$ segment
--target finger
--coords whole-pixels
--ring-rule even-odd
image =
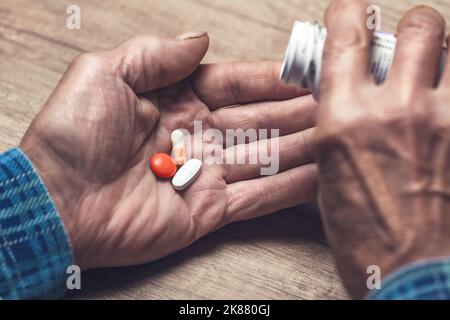
[[[334,0],[326,11],[325,19],[327,30],[327,37],[323,54],[323,58],[320,91],[321,93],[321,100],[345,92],[350,92],[356,87],[370,79],[369,64],[369,56],[372,31],[366,26],[367,16],[367,5],[366,1],[349,0]]]
[[[281,62],[245,62],[243,63],[229,63],[202,65],[198,69],[194,74],[192,78],[192,85],[196,93],[203,102],[213,110],[225,106],[263,100],[284,100],[304,95],[310,92],[305,89],[300,89],[294,86],[288,86],[278,79],[281,66]]]
[[[212,113],[212,119],[213,127],[218,129],[224,132],[228,129],[236,129],[240,128],[244,130],[251,129],[280,129],[279,135],[286,135],[313,127],[315,123],[315,113],[317,109],[317,102],[312,98],[312,94],[284,101],[275,101],[255,103],[239,106],[232,108],[220,108]]]
[[[114,62],[119,73],[123,79],[135,92],[139,94],[170,85],[188,76],[196,69],[203,58],[208,48],[209,43],[209,39],[206,33],[202,32],[194,32],[175,37],[164,37],[140,36],[132,39],[120,45],[116,48],[109,52]]]
[[[227,223],[255,218],[267,214],[286,208],[294,206],[315,199],[318,187],[317,175],[318,171],[316,164],[311,164],[294,168],[273,176],[269,176],[251,180],[236,182],[227,186]]]
[[[310,129],[285,136],[257,141],[248,144],[244,144],[231,147],[224,150],[224,166],[227,183],[232,183],[243,180],[255,178],[261,176],[266,171],[270,171],[271,175],[294,167],[314,162],[313,146],[314,128]]]
[[[442,76],[441,81],[439,85],[439,87],[446,88],[450,87],[450,52],[449,48],[450,40],[450,33],[446,38],[446,49],[444,50],[443,59],[440,66],[442,68],[441,71]]]
[[[423,6],[419,6],[406,13],[399,23],[397,30],[397,44],[393,64],[389,75],[386,84],[396,85],[401,84],[402,88],[408,89],[408,93],[418,87],[433,87],[436,83],[438,67],[440,60],[445,32],[445,20],[437,11],[429,7]]]

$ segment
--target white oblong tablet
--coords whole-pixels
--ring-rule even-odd
[[[202,161],[195,159],[190,159],[179,169],[175,175],[172,180],[173,187],[177,190],[182,190],[188,187],[198,177],[202,165]]]

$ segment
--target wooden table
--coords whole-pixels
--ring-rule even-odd
[[[18,144],[27,127],[61,77],[70,61],[81,52],[107,49],[121,41],[137,34],[175,34],[188,30],[207,30],[212,42],[204,62],[243,60],[281,59],[289,36],[291,26],[294,20],[320,20],[329,0],[129,0],[123,1],[83,0],[1,0],[0,5],[0,152]],[[156,262],[136,267],[90,271],[83,274],[81,291],[69,293],[68,298],[181,299],[246,299],[303,299],[348,298],[338,278],[322,231],[318,212],[314,206],[306,205],[252,221],[231,225],[195,243],[187,249]],[[408,0],[399,1],[379,0],[383,15],[383,30],[394,31],[397,20],[407,8],[424,1]],[[65,27],[67,18],[66,9],[71,3],[81,6],[82,22],[81,30],[69,30]],[[450,1],[446,0],[425,1],[439,10],[450,20]]]

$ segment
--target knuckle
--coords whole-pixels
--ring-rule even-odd
[[[417,124],[417,125],[426,127],[432,125],[432,120],[434,113],[434,109],[430,108],[430,104],[428,103],[426,99],[416,96],[410,103],[410,112],[409,117],[413,124]]]
[[[330,55],[344,53],[353,51],[357,50],[358,51],[367,50],[370,45],[370,39],[365,29],[354,26],[347,26],[349,27],[336,28],[331,32],[327,38],[327,42],[324,49],[324,54]]]
[[[343,140],[347,136],[352,136],[363,128],[367,127],[369,124],[374,122],[374,118],[368,114],[355,114],[341,110],[336,110],[332,109],[327,115],[326,118],[322,118],[316,131],[314,139],[314,146],[319,147],[337,143]]]
[[[223,129],[224,115],[222,114],[222,110],[220,109],[218,110],[210,113],[206,119],[208,124],[211,128],[218,128],[219,130]]]
[[[164,70],[161,66],[160,59],[162,59],[161,55],[156,53],[163,51],[162,50],[164,43],[163,38],[147,35],[137,35],[124,43],[121,47],[124,53],[119,63],[119,71],[134,89],[141,80],[142,82],[139,87],[144,88],[148,86],[148,75],[153,74],[152,81],[155,81],[154,86],[159,87],[160,83],[164,77]],[[145,76],[141,76],[142,73]]]
[[[74,59],[74,63],[77,64],[83,65],[87,63],[89,64],[96,63],[98,59],[95,53],[89,52],[87,53],[83,53],[79,55]]]
[[[98,53],[94,53],[91,52],[87,53],[83,53],[77,56],[72,62],[70,66],[70,68],[81,68],[91,70],[96,70],[102,67],[103,65],[103,59],[102,59],[100,54]]]
[[[422,121],[427,123],[423,124],[430,127],[436,132],[440,133],[444,133],[450,137],[450,114],[448,111],[448,101],[446,97],[435,96],[431,96],[431,101],[428,101],[428,105],[433,106],[427,119],[425,119]]]
[[[328,36],[323,52],[322,61],[323,69],[321,75],[320,88],[322,92],[326,92],[330,89],[337,83],[341,82],[341,76],[342,72],[347,72],[354,69],[354,60],[363,55],[368,55],[370,43],[369,36],[362,31],[355,28],[344,28],[344,29]]]
[[[241,94],[241,82],[237,80],[239,79],[237,77],[239,65],[235,63],[230,63],[229,68],[224,68],[222,72],[223,73],[219,75],[219,78],[223,78],[225,82],[225,86],[231,94],[233,98],[233,102],[234,101],[237,103],[239,101],[239,97]]]
[[[322,72],[320,77],[320,81],[319,85],[321,94],[320,99],[321,103],[325,98],[324,96],[329,96],[335,87],[340,83],[341,79],[339,76],[343,67],[345,67],[341,64],[336,62],[335,58],[328,54],[324,53],[323,60],[323,67]]]
[[[386,105],[377,115],[377,122],[382,125],[383,128],[404,128],[410,124],[415,127],[420,126],[428,127],[429,126],[433,111],[433,109],[426,107],[429,105],[426,100],[426,95],[421,91],[422,94],[410,94],[406,95],[402,98],[397,99],[397,102],[393,102]]]
[[[126,42],[125,41],[125,46],[129,49],[127,50],[132,50],[144,48],[151,48],[158,47],[162,44],[161,38],[155,36],[147,35],[136,35]],[[137,50],[140,51],[142,50]]]
[[[420,110],[412,111],[408,111],[406,108],[398,112],[393,112],[388,115],[385,113],[377,117],[377,123],[380,128],[385,128],[391,131],[403,131],[409,126],[417,127],[421,127],[429,125],[428,118],[429,120],[429,113],[426,111],[418,111]]]

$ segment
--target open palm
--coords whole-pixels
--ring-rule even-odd
[[[313,199],[316,191],[316,169],[309,144],[312,136],[315,104],[310,96],[294,88],[284,86],[278,82],[278,64],[270,62],[199,65],[208,47],[208,35],[196,34],[177,38],[137,37],[110,51],[82,55],[73,62],[42,110],[33,122],[20,145],[38,170],[58,208],[72,244],[76,262],[84,268],[138,264],[157,259],[186,246],[206,234],[228,223],[266,214]],[[181,192],[174,190],[170,181],[157,178],[149,169],[148,159],[157,152],[171,153],[170,132],[178,128],[184,128],[192,132],[194,121],[201,121],[203,129],[215,128],[223,132],[227,129],[280,129],[279,148],[280,174],[259,178],[261,164],[204,164],[199,178],[187,189]],[[247,143],[242,157],[247,160],[256,158],[259,149],[271,147],[270,139]],[[233,151],[234,147],[224,148],[224,154]],[[206,145],[220,143],[217,141],[205,141]]]

